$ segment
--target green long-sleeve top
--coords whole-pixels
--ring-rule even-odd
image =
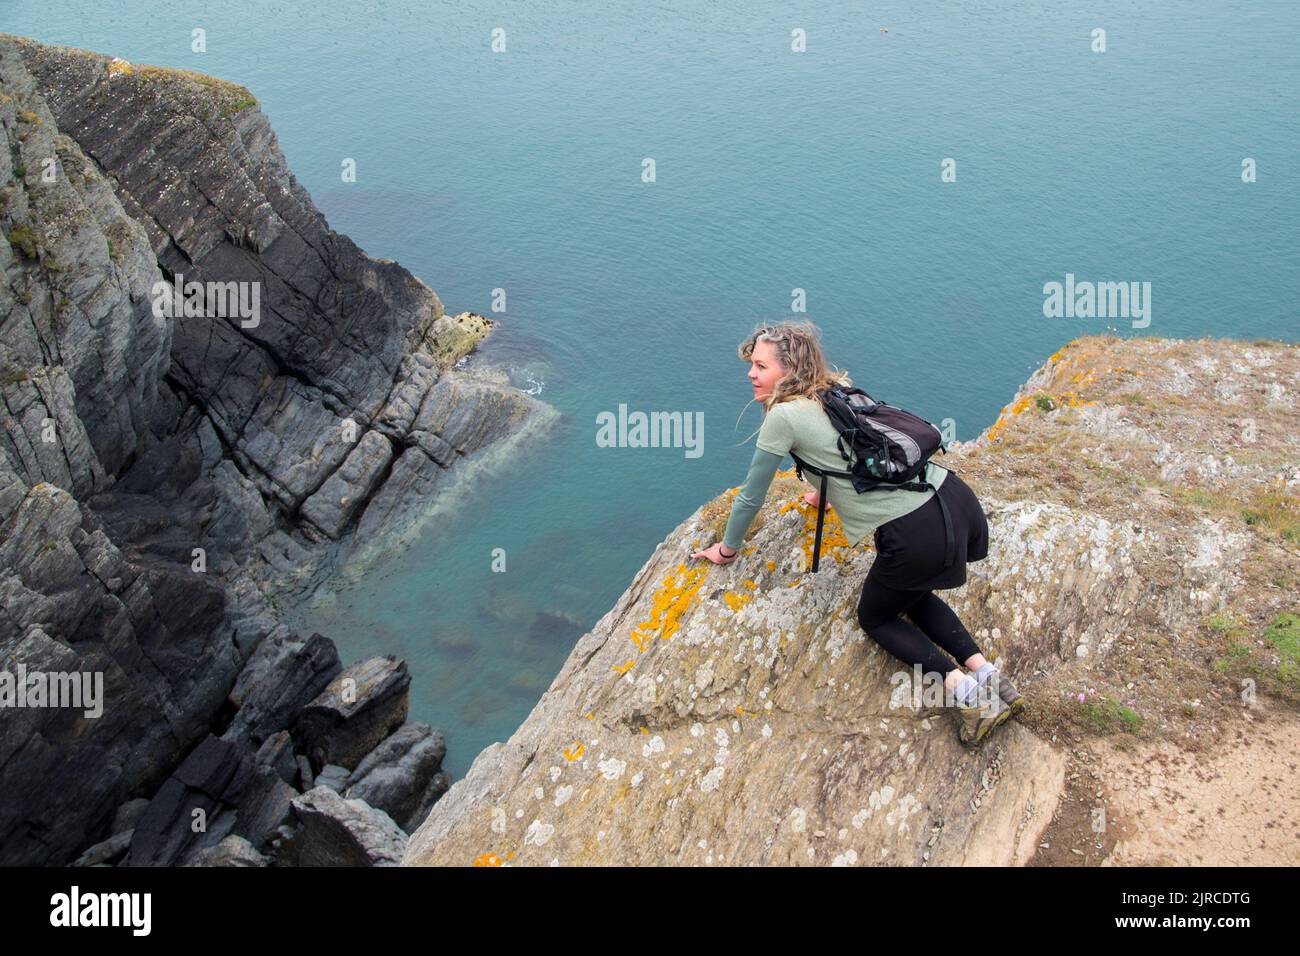
[[[849,470],[838,449],[838,431],[816,399],[796,398],[777,404],[766,414],[758,435],[755,452],[745,482],[734,499],[723,539],[724,546],[730,551],[738,550],[750,525],[760,509],[774,475],[785,456],[792,450],[811,465],[828,470]],[[856,545],[880,525],[910,512],[926,502],[936,492],[883,487],[858,494],[849,479],[830,477],[827,481],[827,502],[836,512],[849,540]],[[930,461],[924,477],[937,488],[947,475],[947,470]],[[821,478],[810,474],[806,478],[818,488]]]

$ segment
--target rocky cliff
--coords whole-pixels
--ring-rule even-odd
[[[689,516],[653,552],[616,605],[580,641],[544,696],[511,739],[487,748],[435,806],[406,848],[405,865],[772,864],[1000,864],[1096,862],[1106,859],[1126,825],[1090,762],[1091,744],[1104,738],[1132,749],[1156,741],[1203,754],[1300,705],[1300,617],[1295,616],[1300,575],[1300,348],[1287,344],[1087,337],[1065,345],[1024,384],[995,424],[942,459],[976,490],[990,519],[992,548],[961,588],[943,592],[981,644],[1030,698],[1027,714],[1002,726],[975,752],[960,746],[953,716],[918,694],[907,669],[868,639],[854,618],[857,595],[873,556],[869,546],[851,548],[832,519],[820,572],[806,573],[816,518],[792,472],[780,474],[736,564],[719,567],[687,556],[722,533],[734,488]]]
[[[537,432],[551,412],[491,371],[457,368],[494,324],[474,312],[448,316],[434,291],[394,261],[372,258],[331,228],[287,167],[269,123],[247,89],[203,74],[134,64],[95,53],[0,34],[0,228],[0,390],[0,670],[102,672],[105,713],[92,721],[53,707],[7,710],[0,734],[0,863],[63,863],[96,839],[126,833],[119,810],[127,800],[151,798],[165,780],[205,799],[258,849],[287,817],[287,795],[308,788],[327,765],[359,773],[363,752],[332,761],[327,739],[349,730],[377,748],[385,736],[355,730],[373,722],[395,735],[405,715],[404,667],[384,681],[359,682],[377,695],[343,703],[328,698],[343,669],[328,639],[297,637],[277,622],[274,600],[284,590],[311,586],[326,565],[365,541],[406,534],[466,456]],[[164,863],[213,841],[162,846],[159,822],[185,809],[178,797],[149,817],[155,838],[137,857]],[[438,768],[425,746],[410,738],[388,756],[397,763],[423,752],[407,787],[422,792]],[[236,813],[250,767],[267,785],[274,809]],[[428,800],[419,792],[404,795],[403,824]],[[173,773],[184,758],[199,762],[178,780]]]

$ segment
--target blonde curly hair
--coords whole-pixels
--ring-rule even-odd
[[[828,365],[821,346],[818,329],[812,322],[787,320],[783,322],[758,327],[739,345],[738,354],[742,361],[750,362],[756,344],[761,341],[770,342],[775,349],[778,360],[785,373],[777,382],[769,395],[761,400],[765,414],[777,404],[800,397],[818,400],[817,391],[834,385],[852,386],[852,380],[846,371]],[[759,433],[759,428],[740,443],[742,444]]]
[[[785,373],[776,383],[771,393],[762,400],[765,412],[782,402],[801,397],[817,400],[817,392],[833,385],[852,386],[852,380],[845,370],[828,365],[820,341],[820,331],[811,321],[790,321],[758,327],[737,349],[741,361],[750,362],[757,342],[768,342],[774,346],[778,360]]]

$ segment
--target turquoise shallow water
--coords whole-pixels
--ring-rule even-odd
[[[503,326],[475,361],[499,362],[563,414],[550,437],[459,494],[447,519],[298,617],[299,626],[331,635],[347,662],[376,652],[402,655],[412,668],[411,714],[448,732],[447,768],[459,778],[482,747],[508,737],[547,687],[577,638],[605,613],[658,542],[703,501],[743,478],[760,418],[734,347],[755,322],[789,314],[792,288],[802,288],[833,360],[869,390],[974,438],[1046,355],[1083,332],[1296,339],[1300,128],[1300,5],[1287,2],[1002,2],[765,4],[725,0],[628,5],[471,3],[172,3],[5,0],[0,30],[146,62],[196,69],[248,85],[271,119],[290,165],[331,223],[373,255],[397,259],[435,288],[449,310],[490,313],[493,288],[508,292]],[[1152,282],[1151,326],[1134,330],[1127,320],[1044,318],[1042,284],[1069,273],[1080,279]],[[596,414],[628,408],[704,413],[704,454],[688,458],[681,448],[597,448]],[[208,53],[189,52],[193,27],[207,30]],[[358,183],[340,182],[342,158],[357,159]],[[489,53],[492,28],[506,29],[506,54]],[[792,28],[807,30],[808,53],[790,52]],[[1258,161],[1258,182],[1241,183],[1242,158]],[[957,182],[940,182],[940,161],[957,160]],[[640,182],[642,158],[655,158],[657,182]],[[1107,30],[1106,53],[1089,50],[1094,27]],[[505,548],[507,572],[492,573],[492,548]]]

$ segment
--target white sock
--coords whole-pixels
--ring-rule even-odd
[[[979,687],[979,683],[968,674],[965,674],[959,683],[953,689],[954,694],[958,702],[963,706],[973,706],[975,700],[975,696]]]
[[[985,684],[995,673],[999,673],[997,666],[987,660],[985,664],[974,672],[974,676],[981,686]]]

